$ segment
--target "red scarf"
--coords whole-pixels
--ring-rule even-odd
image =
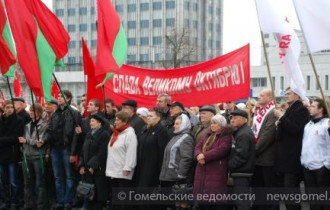
[[[123,131],[129,127],[131,126],[128,124],[123,125],[122,127],[114,129],[112,137],[110,141],[110,146],[111,148],[117,139],[119,134]]]

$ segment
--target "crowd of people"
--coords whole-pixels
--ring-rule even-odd
[[[279,205],[254,205],[250,200],[238,200],[233,207],[221,202],[215,204],[205,200],[198,202],[176,201],[172,205],[151,205],[147,203],[137,206],[120,204],[114,206],[111,202],[114,188],[166,188],[171,189],[175,186],[183,186],[194,194],[213,194],[224,192],[229,186],[237,193],[246,193],[250,187],[270,188],[281,187],[296,189],[299,194],[299,184],[303,181],[307,190],[317,187],[330,187],[330,125],[326,102],[318,97],[309,104],[301,102],[300,97],[288,87],[285,94],[285,102],[277,104],[270,89],[260,91],[258,100],[250,99],[244,104],[236,104],[232,102],[188,108],[178,101],[171,101],[171,96],[160,93],[153,109],[139,107],[135,100],[126,100],[117,108],[113,100],[106,98],[104,110],[101,110],[101,101],[92,98],[86,105],[86,96],[82,97],[81,104],[77,108],[70,105],[73,97],[70,91],[65,90],[59,94],[58,98],[46,103],[42,106],[36,103],[30,106],[27,113],[24,98],[13,98],[4,102],[0,110],[0,209],[52,209],[70,209],[77,204],[81,210],[94,209],[143,209],[238,209],[278,209]],[[80,200],[76,198],[76,188],[79,180],[96,185],[94,200]],[[330,209],[325,205],[311,204],[311,209]],[[286,205],[287,209],[301,209],[300,203],[293,205]]]

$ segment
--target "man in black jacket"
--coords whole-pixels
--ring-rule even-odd
[[[279,110],[275,110],[275,115],[280,119],[276,122],[277,126],[276,136],[278,143],[277,164],[277,169],[280,175],[280,184],[285,188],[298,188],[299,184],[302,179],[302,169],[300,161],[301,150],[302,146],[302,139],[305,125],[307,124],[310,118],[308,110],[303,104],[300,99],[299,95],[296,94],[291,88],[287,88],[285,95],[285,101],[289,104],[289,108],[284,113]],[[294,206],[292,205],[287,206],[287,210],[296,209],[301,209],[300,204]]]
[[[228,163],[228,166],[230,173],[234,180],[234,189],[235,193],[248,193],[251,182],[251,178],[253,174],[255,163],[255,151],[254,136],[252,130],[247,126],[247,122],[248,116],[246,112],[242,110],[234,110],[230,115],[231,124],[236,130],[233,135],[234,135],[234,139],[232,143],[232,147]],[[251,202],[247,200],[238,200],[236,204],[237,206],[236,210],[250,209]]]
[[[18,169],[18,163],[20,160],[20,147],[18,137],[23,135],[25,123],[21,117],[14,113],[14,108],[11,100],[7,100],[4,104],[4,114],[0,120],[0,179],[0,208],[6,208],[7,204],[10,209],[18,209],[19,199],[19,194]]]
[[[141,118],[137,116],[136,112],[137,108],[137,102],[133,100],[127,100],[122,103],[122,110],[128,113],[130,117],[129,123],[134,130],[137,137],[141,134],[142,130],[145,125],[145,123]]]
[[[14,103],[16,114],[20,116],[23,120],[25,124],[27,124],[31,121],[30,116],[26,110],[25,109],[25,102],[24,98],[19,97],[15,97],[12,99],[14,102]]]
[[[57,200],[56,209],[71,209],[71,207],[75,189],[75,181],[73,168],[73,164],[75,161],[75,157],[77,153],[78,135],[75,131],[75,129],[81,121],[81,116],[79,112],[72,109],[70,105],[72,98],[71,92],[67,90],[63,90],[64,97],[59,93],[58,102],[59,106],[53,115],[45,133],[41,141],[37,142],[37,144],[41,145],[45,142],[50,142],[51,152],[51,158],[55,181]],[[64,96],[68,104],[65,103]]]

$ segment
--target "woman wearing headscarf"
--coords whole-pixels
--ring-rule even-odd
[[[93,201],[84,201],[83,209],[102,209],[105,205],[107,198],[108,191],[106,183],[105,168],[106,164],[107,150],[107,146],[110,136],[108,126],[105,122],[105,120],[101,114],[98,113],[90,116],[90,126],[91,130],[87,133],[85,139],[80,156],[80,160],[78,165],[80,169],[79,171],[82,176],[82,180],[86,181],[87,183],[91,183],[95,184],[95,191],[96,193]]]
[[[227,160],[231,147],[232,134],[233,130],[230,126],[228,126],[225,118],[221,115],[218,114],[212,117],[210,129],[205,137],[196,145],[195,149],[194,156],[198,162],[195,173],[194,188],[194,193],[205,194],[218,193],[222,191],[226,187],[227,183]],[[213,205],[214,206],[200,206],[200,209],[218,209],[221,207]]]
[[[174,135],[165,148],[162,166],[160,175],[161,185],[164,187],[171,187],[178,183],[186,183],[189,176],[191,176],[191,171],[193,162],[194,142],[193,137],[190,132],[191,126],[190,120],[186,114],[182,114],[176,118],[174,125]],[[184,208],[188,206],[183,203],[176,203],[176,206]]]

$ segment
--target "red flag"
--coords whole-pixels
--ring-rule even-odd
[[[55,79],[52,83],[51,92],[52,97],[57,98],[59,93],[60,92],[58,87],[55,81]]]
[[[95,65],[91,55],[87,46],[83,38],[82,37],[82,42],[83,58],[84,72],[86,76],[87,74],[87,88],[86,105],[88,104],[89,100],[93,99],[97,99],[101,102],[101,106],[100,109],[104,108],[103,107],[103,101],[104,103],[102,89],[100,88],[96,88],[96,86],[98,83],[96,80],[94,73],[95,71]]]
[[[26,78],[26,80],[29,86],[33,91],[36,96],[43,96],[43,91],[41,82],[41,78],[38,60],[36,48],[37,30],[37,25],[25,3],[25,0],[14,0],[16,1],[9,0],[5,0],[5,3],[10,24],[13,36],[16,44],[17,56],[19,63]]]
[[[30,11],[35,17],[39,27],[47,41],[53,50],[56,55],[56,61],[62,58],[67,54],[68,50],[68,44],[70,40],[70,37],[64,27],[60,20],[55,16],[41,0],[25,0],[26,4]]]
[[[2,2],[0,2],[0,68],[3,75],[6,74],[12,64],[13,65],[16,61],[16,60],[10,48],[6,42],[3,35],[7,21],[7,18],[5,14],[4,8]]]
[[[4,107],[5,98],[3,90],[1,90],[1,94],[0,103],[0,107]]]
[[[19,80],[19,76],[16,70],[15,75],[15,77],[13,82],[14,90],[14,95],[17,97],[23,97],[23,91]]]
[[[37,97],[37,103],[38,103],[42,106],[44,106],[45,102],[44,97]]]

